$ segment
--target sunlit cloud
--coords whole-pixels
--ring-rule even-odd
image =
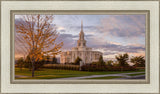
[[[57,26],[57,30],[65,30],[65,28],[61,26]]]

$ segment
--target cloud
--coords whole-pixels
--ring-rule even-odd
[[[145,51],[145,47],[139,46],[135,46],[125,45],[127,46],[120,45],[109,43],[105,44],[107,45],[102,45],[103,48],[107,50],[112,51],[116,53],[120,52],[131,53],[138,53],[140,51]]]
[[[121,15],[115,16],[117,15],[114,15],[104,18],[101,19],[101,24],[98,26],[97,27],[101,33],[105,33],[103,34],[113,36],[120,37],[130,37],[130,38],[134,37],[145,36],[145,15]]]
[[[93,50],[100,51],[102,52],[104,57],[111,56],[111,55],[114,56],[118,54],[125,53],[131,54],[134,55],[145,55],[145,46],[141,44],[134,44],[122,45],[121,43],[106,41],[108,40],[98,39],[98,37],[96,41],[96,38],[91,38],[89,41],[88,46],[93,48]],[[139,54],[140,53],[142,54]]]
[[[66,29],[64,27],[60,26],[56,26],[56,30],[60,31],[61,32],[66,32]]]
[[[77,37],[72,35],[73,34],[59,34],[59,38],[58,36],[57,41],[62,41],[64,44],[62,48],[65,49],[69,49],[76,45],[75,40],[72,38]]]

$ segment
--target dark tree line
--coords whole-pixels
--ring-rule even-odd
[[[126,52],[125,54],[122,54],[115,56],[117,63],[115,63],[111,60],[107,61],[107,63],[105,63],[109,66],[111,66],[115,65],[125,67],[125,66],[129,66],[129,63],[128,65],[129,61],[132,63],[133,63],[133,66],[138,67],[145,67],[145,60],[144,56],[132,56],[130,60],[129,60],[129,56]]]

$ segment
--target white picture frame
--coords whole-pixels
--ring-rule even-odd
[[[1,93],[55,93],[109,93],[107,94],[114,93],[138,93],[136,94],[145,93],[151,93],[158,94],[160,93],[159,88],[159,78],[160,80],[159,73],[159,40],[159,1],[1,1]],[[13,11],[14,10],[35,10],[33,11],[43,10],[47,11],[52,10],[61,10],[65,11],[70,10],[97,10],[95,11],[102,10],[113,10],[111,11],[117,10],[121,11],[122,10],[148,10],[150,13],[150,21],[149,19],[150,25],[150,41],[150,45],[149,43],[150,49],[150,62],[149,66],[150,68],[149,75],[150,79],[149,83],[135,83],[137,84],[126,83],[112,84],[114,83],[106,84],[79,84],[68,84],[62,83],[64,84],[57,84],[59,83],[53,84],[41,83],[39,84],[33,83],[28,84],[21,81],[21,83],[11,83],[12,80],[11,75],[11,71],[15,71],[10,69],[12,68],[11,64],[12,54],[13,54],[11,51],[12,47],[11,40],[12,42],[11,33],[11,21],[10,19],[11,15],[11,11]]]

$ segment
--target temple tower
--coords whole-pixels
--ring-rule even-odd
[[[86,40],[84,38],[83,25],[83,21],[81,21],[81,30],[79,34],[79,40],[77,42],[77,47],[86,47]]]
[[[82,61],[80,61],[84,64],[90,64],[90,63],[99,61],[99,57],[104,54],[100,53],[102,52],[96,51],[92,51],[92,48],[86,46],[86,41],[84,37],[85,36],[83,30],[83,22],[81,22],[81,29],[79,35],[79,39],[77,41],[77,47],[73,47],[71,51],[62,52],[61,54],[61,58],[60,62],[63,63],[71,63],[75,62],[75,61],[77,57],[81,58]]]

